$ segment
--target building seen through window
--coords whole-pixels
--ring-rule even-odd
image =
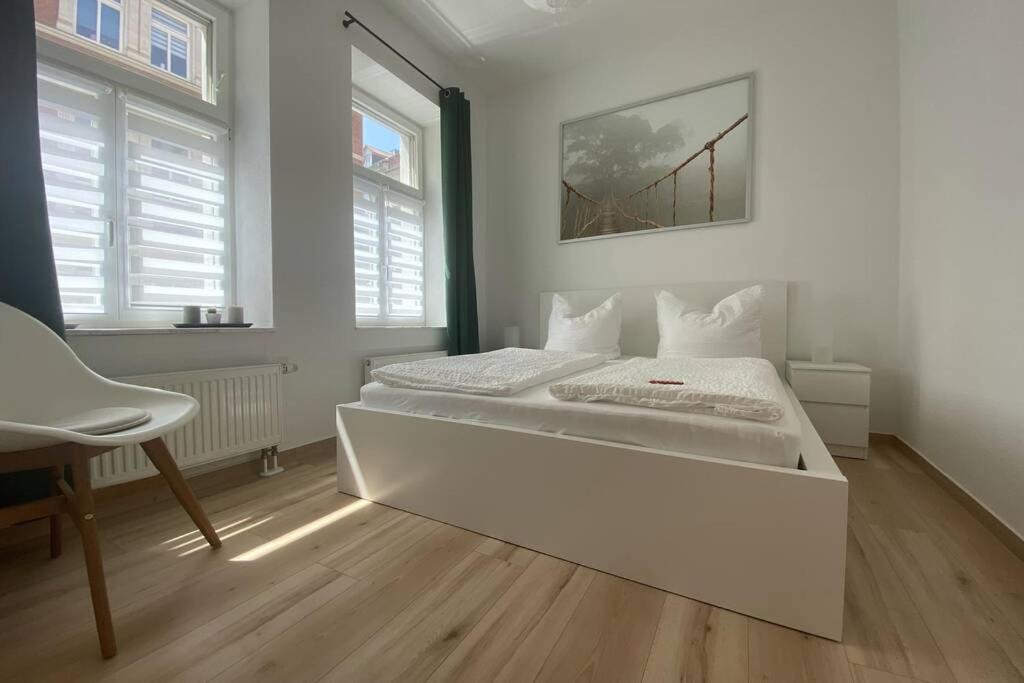
[[[376,172],[412,187],[417,187],[410,150],[411,144],[411,135],[359,109],[353,108],[352,112],[353,148],[353,163]]]
[[[209,21],[171,0],[34,0],[38,31],[50,40],[129,70],[151,77],[177,90],[208,101],[212,101],[209,48],[211,25]]]

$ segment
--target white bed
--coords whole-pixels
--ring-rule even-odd
[[[765,423],[744,419],[712,416],[601,402],[586,403],[561,401],[551,396],[547,388],[561,378],[540,384],[511,396],[478,396],[439,391],[425,391],[387,386],[377,382],[363,386],[361,393],[361,405],[366,408],[508,426],[541,432],[589,438],[668,451],[785,467],[797,468],[800,456],[801,427],[780,379],[777,383],[778,398],[787,407],[783,418],[777,422]],[[574,377],[591,371],[585,370],[568,376]]]
[[[785,425],[606,404],[569,404],[546,398],[546,384],[512,397],[476,397],[367,385],[360,403],[338,406],[338,490],[409,511],[735,611],[836,640],[841,638],[845,572],[847,484],[788,386]],[[562,293],[581,308],[598,304],[617,290],[624,294],[622,353],[652,357],[657,344],[653,287]],[[763,356],[779,367],[785,365],[787,283],[764,282]],[[674,284],[663,288],[710,305],[752,282]],[[787,432],[782,446],[749,447],[763,429]],[[794,464],[793,434],[799,433],[799,468],[774,466]],[[541,294],[540,319],[546,322],[551,294]],[[750,462],[758,452],[781,463]],[[653,442],[656,447],[623,442]]]

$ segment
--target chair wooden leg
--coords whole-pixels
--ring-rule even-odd
[[[94,613],[102,655],[106,660],[116,655],[117,649],[105,579],[101,552],[95,517],[95,509],[90,477],[88,456],[77,456],[72,463],[72,471],[74,487],[74,501],[70,503],[70,510],[81,535]]]
[[[62,549],[62,524],[61,515],[57,514],[49,516],[49,527],[50,555],[53,560],[61,555]],[[51,476],[51,492],[55,495],[61,495],[61,491],[57,483],[64,475],[64,466],[54,466],[50,468]]]
[[[221,546],[221,542],[216,532],[173,459],[162,438],[158,438],[141,444],[149,459],[165,479],[177,499],[206,539],[211,547],[217,548]]]

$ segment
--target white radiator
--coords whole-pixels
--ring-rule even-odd
[[[364,362],[364,384],[372,383],[371,371],[391,364],[408,362],[430,358],[443,357],[448,355],[446,350],[383,356],[367,357]]]
[[[165,435],[166,442],[180,468],[184,469],[279,445],[282,433],[282,366],[278,364],[124,377],[117,379],[122,382],[168,390],[192,396],[200,403],[200,412],[193,421]],[[152,476],[157,473],[140,447],[136,445],[116,449],[92,460],[93,484],[98,487]]]

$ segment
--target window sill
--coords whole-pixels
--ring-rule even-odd
[[[356,323],[356,330],[448,330],[446,325],[427,324],[419,325],[399,325],[377,324],[366,324]]]
[[[274,327],[254,327],[245,328],[231,328],[227,327],[213,328],[138,327],[134,328],[76,328],[67,330],[65,334],[69,337],[102,336],[139,335],[172,334],[229,334],[262,333],[274,332]]]

